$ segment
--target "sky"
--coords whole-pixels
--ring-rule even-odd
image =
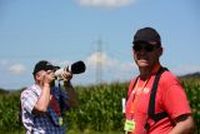
[[[81,60],[86,64],[86,72],[74,75],[72,81],[73,85],[84,85],[95,84],[98,82],[124,82],[129,80],[138,74],[137,68],[133,60],[132,53],[132,42],[133,36],[138,29],[145,27],[154,27],[160,34],[164,50],[161,60],[161,64],[177,75],[182,75],[195,72],[200,71],[200,38],[200,17],[199,0],[108,0],[0,0],[0,44],[1,48],[0,57],[0,88],[9,89],[14,90],[29,86],[34,82],[32,74],[33,69],[36,63],[41,60],[47,60],[54,64],[63,68],[71,65],[75,62]]]

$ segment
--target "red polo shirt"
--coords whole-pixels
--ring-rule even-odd
[[[162,112],[164,111],[168,113],[169,117],[165,118],[161,120],[156,123],[153,122],[153,120],[148,120],[149,124],[150,122],[150,127],[149,134],[166,134],[170,132],[173,127],[172,120],[179,116],[183,114],[191,113],[191,111],[185,92],[183,88],[177,79],[171,72],[167,71],[165,71],[161,76],[159,81],[158,86],[155,102],[155,113]],[[133,88],[133,83],[135,83],[135,79],[134,79],[130,82],[128,95],[128,99],[126,103],[126,118],[129,119],[134,119],[136,126],[135,131],[131,134],[143,134],[147,132],[144,128],[146,121],[148,113],[148,108],[149,104],[150,94],[152,87],[154,81],[155,75],[157,71],[154,71],[148,80],[144,81],[139,78],[136,83],[134,87]]]

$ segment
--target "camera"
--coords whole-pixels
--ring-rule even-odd
[[[58,67],[58,69],[54,72],[56,73],[54,73],[57,80],[62,80],[63,78],[62,79],[62,74],[66,71],[71,72],[73,74],[79,74],[85,72],[86,68],[86,67],[83,61],[78,61],[74,63],[63,68]]]

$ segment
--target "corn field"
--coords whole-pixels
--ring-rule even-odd
[[[113,83],[111,84],[105,84],[90,86],[79,86],[75,87],[78,94],[79,103],[79,107],[72,109],[65,113],[65,117],[64,119],[67,124],[69,132],[73,133],[88,131],[94,131],[98,133],[102,132],[103,133],[107,134],[112,131],[118,132],[116,134],[123,134],[124,116],[122,113],[121,99],[126,96],[128,85],[128,83]],[[1,93],[0,91],[0,133],[24,133],[23,127],[19,119],[19,102],[20,90],[17,91]],[[200,80],[196,79],[185,79],[181,80],[181,81],[186,90],[192,109],[196,125],[196,133],[200,133]]]

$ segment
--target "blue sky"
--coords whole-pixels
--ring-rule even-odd
[[[33,79],[31,73],[36,62],[44,59],[62,67],[69,65],[76,61],[80,60],[84,61],[87,67],[86,72],[78,75],[74,75],[72,82],[75,84],[94,84],[97,80],[97,64],[101,65],[102,70],[99,69],[101,73],[99,76],[103,82],[122,81],[130,80],[134,76],[138,74],[137,69],[133,61],[131,46],[132,38],[137,29],[148,26],[153,27],[160,33],[164,49],[164,53],[161,58],[161,63],[177,75],[181,75],[198,71],[200,71],[200,38],[200,10],[198,6],[200,3],[198,0],[167,0],[163,1],[159,0],[0,0],[0,43],[1,47],[0,60],[0,87],[7,89],[17,89],[33,84]],[[100,43],[103,51],[98,51],[99,45]]]

